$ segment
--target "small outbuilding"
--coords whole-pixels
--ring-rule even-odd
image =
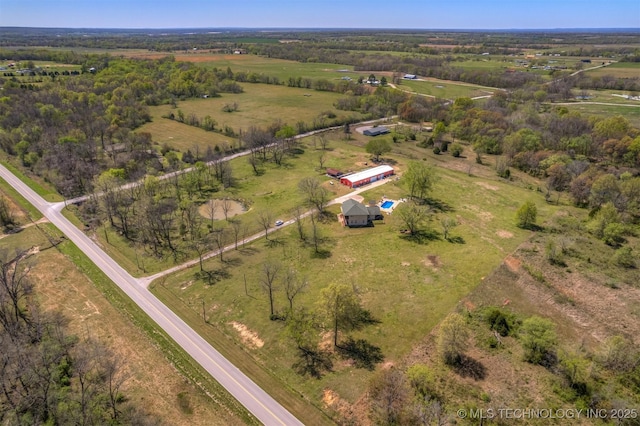
[[[390,131],[387,127],[383,126],[376,126],[378,127],[373,127],[365,130],[363,131],[363,135],[368,136],[376,136],[389,133]]]
[[[413,74],[405,74],[403,78],[405,79],[409,79],[412,80],[417,79],[417,76]]]
[[[368,169],[339,178],[341,183],[352,188],[356,188],[385,178],[394,174],[394,170],[391,166],[385,165],[380,166]]]
[[[331,177],[337,178],[344,174],[340,170],[333,168],[327,168],[326,170],[326,174]]]

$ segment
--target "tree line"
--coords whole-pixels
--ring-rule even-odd
[[[67,319],[57,312],[44,311],[37,303],[33,280],[29,273],[33,261],[30,250],[19,250],[13,253],[3,251],[0,255],[0,344],[2,348],[0,355],[0,421],[4,424],[72,424],[83,425],[102,424],[127,425],[134,424],[143,425],[160,424],[159,419],[152,418],[142,407],[138,407],[127,401],[123,386],[130,376],[124,359],[96,340],[79,338],[69,333],[67,326]]]

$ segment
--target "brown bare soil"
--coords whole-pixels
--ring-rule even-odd
[[[234,200],[227,200],[230,204],[230,208],[226,215],[230,218],[247,212],[242,204]],[[224,212],[222,206],[223,200],[217,199],[213,199],[215,205],[214,220],[221,220],[225,219]],[[207,219],[211,219],[210,212],[208,207],[208,203],[203,203],[198,209],[199,214]]]
[[[239,334],[243,342],[250,348],[255,349],[260,348],[264,346],[264,342],[257,333],[249,329],[243,324],[234,321],[230,323],[233,327]]]

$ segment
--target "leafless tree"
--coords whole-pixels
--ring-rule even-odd
[[[265,239],[269,241],[268,235],[268,231],[271,225],[272,219],[272,215],[270,211],[268,210],[263,210],[259,212],[258,211],[258,215],[257,219],[258,223],[262,226],[265,231]]]
[[[307,238],[306,237],[304,232],[303,221],[302,223],[304,211],[301,206],[296,206],[293,211],[295,221],[300,240],[303,241]]]
[[[32,284],[28,278],[29,267],[23,263],[29,256],[29,252],[26,250],[16,252],[13,256],[5,252],[0,254],[0,325],[8,332],[11,337],[17,337],[21,326],[30,322],[28,314],[23,307],[27,298],[32,294],[33,290]]]
[[[315,207],[319,213],[322,213],[330,199],[330,194],[328,190],[322,186],[321,182],[316,177],[306,177],[301,180],[298,185],[299,190],[305,198],[307,203]]]
[[[303,292],[308,285],[308,281],[304,278],[300,279],[294,269],[289,269],[286,273],[283,280],[283,285],[285,293],[289,303],[290,312],[293,312],[293,303],[294,299],[299,293]]]
[[[268,261],[263,264],[263,274],[260,283],[262,287],[268,295],[270,306],[270,318],[275,320],[274,297],[274,293],[277,289],[276,283],[276,279],[279,273],[280,269],[280,264],[276,262],[272,261]]]
[[[234,236],[235,246],[235,250],[238,250],[238,242],[242,225],[242,223],[240,219],[235,218],[231,220],[231,228]]]
[[[323,169],[327,158],[326,155],[326,153],[324,151],[319,154],[318,159],[319,169]]]
[[[222,262],[224,261],[223,256],[224,249],[225,247],[226,233],[225,228],[221,228],[223,229],[216,230],[212,232],[213,238],[214,244],[215,244],[218,251],[220,261]]]
[[[212,229],[214,225],[215,214],[217,213],[218,205],[217,200],[211,199],[207,201],[206,206],[206,212],[210,219],[210,225]]]
[[[233,201],[228,199],[229,198],[225,198],[222,200],[221,207],[226,221],[230,220],[228,216],[233,206]]]

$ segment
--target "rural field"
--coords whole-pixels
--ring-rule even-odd
[[[285,268],[294,268],[299,276],[309,279],[309,286],[295,303],[313,310],[321,289],[331,282],[354,284],[359,290],[364,306],[377,322],[354,334],[381,349],[386,367],[400,363],[449,311],[531,234],[516,227],[513,218],[516,209],[524,200],[533,200],[539,207],[543,221],[561,207],[544,204],[542,194],[502,181],[437,167],[438,181],[431,196],[438,212],[430,223],[432,234],[430,240],[418,243],[403,238],[399,231],[403,227],[394,213],[372,228],[354,229],[342,228],[334,218],[339,211],[337,206],[330,209],[332,215],[320,226],[324,256],[315,256],[312,248],[300,242],[293,226],[283,229],[236,252],[229,252],[223,262],[217,259],[206,261],[205,270],[224,269],[230,276],[210,286],[194,278],[197,268],[182,271],[152,284],[153,291],[183,316],[197,322],[204,305],[207,321],[250,353],[259,364],[268,366],[273,375],[282,378],[316,404],[322,407],[327,388],[352,404],[358,401],[371,374],[367,368],[356,368],[347,361],[334,365],[334,371],[315,381],[306,380],[293,372],[290,367],[295,361],[294,344],[286,338],[281,322],[269,320],[268,301],[259,284],[262,277],[262,265],[276,262]],[[362,195],[366,199],[379,200],[383,195],[393,200],[406,197],[401,178]],[[453,232],[459,244],[444,241],[439,230],[439,219],[452,216],[460,224]],[[277,169],[270,170],[258,179],[268,188],[270,181],[285,181],[288,175]],[[397,154],[388,157],[399,171],[404,168],[408,151],[399,148]],[[332,154],[349,158],[344,142],[331,141]],[[282,294],[277,294],[277,311],[284,311],[287,302]],[[339,167],[349,167],[345,160],[333,163]],[[414,317],[419,321],[405,321]]]
[[[446,99],[454,99],[460,97],[467,97],[471,98],[481,96],[487,96],[500,89],[478,86],[458,82],[433,79],[412,80],[402,80],[398,88],[402,90],[406,90],[427,96]]]
[[[640,105],[634,105],[629,106],[625,105],[606,105],[590,104],[582,102],[572,104],[565,104],[566,107],[573,111],[577,111],[584,115],[604,118],[605,117],[609,117],[613,115],[620,115],[624,117],[633,125],[637,127],[640,126]],[[640,102],[636,101],[637,104],[640,104]]]
[[[476,419],[455,417],[460,410],[501,407],[640,410],[640,262],[640,102],[624,98],[640,87],[640,62],[614,62],[602,68],[571,73],[610,61],[638,61],[638,35],[610,33],[587,34],[479,33],[312,32],[239,32],[236,38],[224,33],[133,33],[125,37],[110,30],[90,36],[64,35],[74,46],[69,65],[43,59],[63,58],[61,47],[1,48],[20,67],[30,59],[47,70],[94,69],[76,78],[3,77],[0,104],[0,161],[48,202],[60,202],[84,194],[99,194],[64,209],[63,214],[110,256],[177,315],[305,425],[477,424]],[[31,247],[29,278],[36,284],[37,302],[48,311],[61,311],[78,340],[99,339],[126,361],[128,376],[122,402],[146,409],[164,424],[255,424],[256,420],[189,356],[137,307],[86,256],[4,181],[0,181],[0,254]],[[355,198],[365,204],[395,203],[368,227],[343,227],[341,205],[325,203],[353,191],[327,174],[330,167],[345,175],[383,164],[393,166],[394,176],[363,189]],[[437,78],[407,79],[378,90],[318,84],[385,76],[388,82],[415,70]],[[363,135],[365,126],[388,126],[389,132],[376,138]],[[57,36],[44,29],[35,31],[32,40],[57,42]],[[289,78],[317,87],[335,92],[289,87]],[[321,128],[315,135],[293,138],[287,125],[299,133]],[[225,162],[223,157],[246,149],[251,153]],[[443,48],[438,54],[425,54],[424,45]],[[21,41],[11,30],[0,30],[10,40]],[[0,394],[0,424],[6,396]],[[604,419],[575,424],[608,424]],[[141,186],[121,185],[140,179]],[[243,93],[226,93],[240,86]]]
[[[191,149],[195,144],[203,148],[225,144],[232,145],[238,142],[216,132],[209,132],[165,118],[171,113],[176,114],[179,109],[186,116],[193,114],[201,119],[208,115],[218,123],[216,128],[230,127],[237,134],[253,126],[265,128],[277,122],[295,127],[298,122],[303,122],[310,126],[317,121],[332,122],[327,114],[335,115],[335,119],[351,118],[355,121],[362,120],[362,115],[354,112],[337,110],[333,105],[342,95],[335,93],[275,85],[242,83],[244,92],[239,94],[223,94],[217,98],[197,99],[178,102],[176,108],[166,105],[151,107],[152,121],[141,127],[140,131],[152,133],[154,142],[168,145],[181,150]],[[237,103],[237,110],[232,112],[224,112],[223,107]]]
[[[589,74],[587,75],[599,76],[610,75],[617,78],[637,78],[640,74],[640,64],[631,62],[617,62],[608,66],[601,68],[585,71]],[[595,58],[594,61],[598,61]]]

